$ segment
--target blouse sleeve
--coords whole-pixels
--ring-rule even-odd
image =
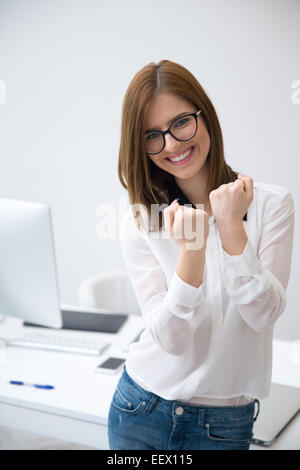
[[[286,192],[273,198],[268,203],[263,221],[257,254],[249,238],[242,255],[229,255],[222,247],[222,253],[225,266],[225,287],[229,295],[235,303],[244,321],[256,331],[261,332],[272,326],[285,309],[286,303],[286,291],[290,274],[294,229],[294,203],[291,193]]]
[[[172,355],[180,355],[188,345],[196,330],[210,312],[210,308],[203,294],[203,283],[197,288],[187,283],[180,278],[175,271],[168,285],[167,279],[161,266],[149,247],[145,239],[136,227],[132,216],[127,214],[124,218],[121,225],[120,238],[122,251],[129,277],[142,312],[146,327],[151,333],[155,342],[166,352]]]

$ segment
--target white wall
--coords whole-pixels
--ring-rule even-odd
[[[48,203],[52,208],[62,302],[77,303],[77,284],[87,276],[105,269],[124,266],[118,240],[98,240],[96,234],[96,209],[103,201],[117,205],[121,195],[126,195],[118,180],[117,167],[122,99],[131,79],[142,66],[165,58],[181,63],[197,77],[214,103],[223,129],[226,159],[233,168],[251,176],[255,179],[288,187],[293,193],[297,212],[300,190],[298,185],[300,104],[292,104],[292,82],[299,79],[299,29],[300,3],[296,0],[162,0],[97,0],[0,0],[0,78],[6,82],[6,105],[0,105],[0,196]],[[299,271],[299,224],[296,217],[296,226],[293,263],[288,292],[288,308],[277,324],[274,335],[284,339],[300,339],[300,319],[297,294]]]

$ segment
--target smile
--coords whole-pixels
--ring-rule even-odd
[[[182,154],[172,158],[166,158],[167,160],[173,164],[182,164],[188,161],[189,161],[192,156],[193,150],[194,150],[194,146],[192,146],[186,151]]]

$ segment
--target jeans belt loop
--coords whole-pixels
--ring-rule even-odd
[[[255,407],[255,403],[257,403],[257,411],[255,416],[253,420],[255,422],[259,414],[260,410],[260,403],[258,399],[255,399],[254,402],[254,409]]]

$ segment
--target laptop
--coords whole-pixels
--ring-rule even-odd
[[[253,426],[253,435],[250,443],[266,446],[272,445],[277,438],[299,412],[300,408],[300,388],[293,387],[272,382],[269,395],[264,399],[260,400],[260,411],[256,420]]]

